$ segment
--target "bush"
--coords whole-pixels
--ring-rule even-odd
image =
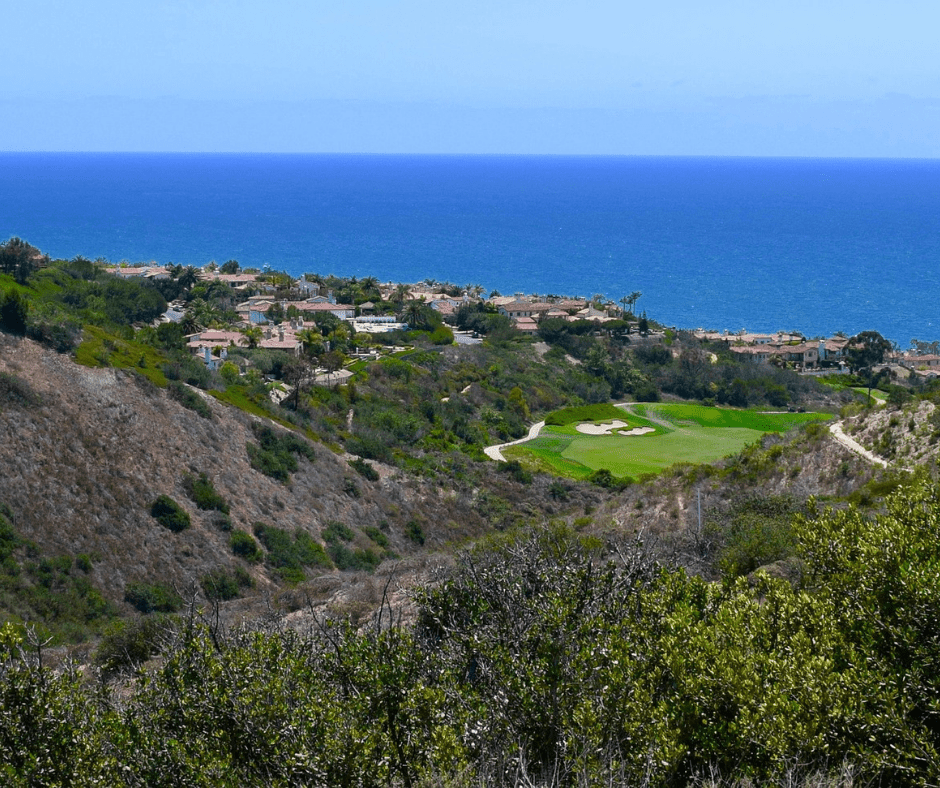
[[[255,534],[267,551],[266,561],[286,582],[298,582],[304,579],[304,567],[318,566],[329,569],[332,565],[323,547],[304,531],[297,529],[292,535],[285,530],[259,522],[254,524],[253,529]]]
[[[173,499],[166,495],[160,495],[152,504],[150,510],[151,515],[163,526],[174,532],[180,532],[190,527],[191,523],[189,514],[178,505]]]
[[[126,586],[124,599],[142,613],[147,614],[155,612],[161,612],[166,613],[175,612],[182,608],[183,602],[182,597],[169,585],[162,583],[149,584],[145,583],[133,583]]]
[[[377,546],[384,548],[388,547],[389,543],[389,538],[380,529],[373,526],[368,526],[361,529]]]
[[[514,480],[522,484],[530,484],[533,480],[532,474],[527,470],[516,460],[513,460],[500,464],[499,468],[501,472],[511,476]]]
[[[350,527],[339,521],[330,521],[324,529],[322,533],[323,538],[326,542],[330,543],[342,541],[349,542],[353,540],[355,533]]]
[[[257,562],[261,560],[262,556],[262,552],[258,544],[252,536],[246,532],[237,529],[231,532],[229,543],[230,547],[235,555],[250,562]]]
[[[382,562],[382,556],[373,551],[359,548],[352,549],[342,544],[335,542],[328,545],[328,554],[338,569],[345,571],[363,571],[372,572]]]
[[[225,500],[215,489],[212,480],[204,473],[200,473],[197,477],[187,473],[183,479],[183,485],[191,499],[200,510],[216,510],[225,514],[229,514],[229,506]]]
[[[250,575],[243,568],[239,567],[231,571],[220,569],[213,570],[202,577],[200,584],[207,598],[211,601],[227,601],[239,597],[244,589],[252,587],[253,581]]]
[[[167,387],[168,395],[184,407],[193,411],[203,418],[211,420],[213,417],[211,409],[203,398],[182,383],[176,380],[171,380]]]
[[[420,523],[417,519],[412,519],[407,524],[405,528],[405,534],[410,540],[419,545],[423,545],[425,542],[425,535],[422,527]]]
[[[248,444],[247,449],[251,466],[255,469],[282,482],[287,482],[291,474],[298,469],[297,456],[302,456],[313,462],[315,458],[315,452],[312,446],[303,439],[291,433],[280,434],[267,425],[255,423],[252,428],[259,445]]]
[[[378,481],[380,477],[378,473],[371,464],[360,458],[349,461],[349,465],[365,478],[370,481]]]
[[[95,654],[95,663],[108,672],[129,668],[135,668],[160,652],[162,642],[168,630],[172,628],[171,622],[164,616],[156,615],[134,620],[120,620],[113,623],[104,634]]]

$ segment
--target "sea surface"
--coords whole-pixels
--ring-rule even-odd
[[[604,295],[615,301],[634,291],[643,292],[636,308],[669,325],[733,330],[801,330],[809,336],[874,329],[907,348],[911,338],[940,339],[940,161],[628,157],[123,154],[0,154],[0,239],[18,235],[52,256],[202,265],[235,258],[244,266],[269,266],[295,274],[313,272],[413,282],[429,278],[512,293]]]

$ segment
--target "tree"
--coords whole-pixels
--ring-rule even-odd
[[[26,335],[28,306],[24,297],[17,291],[11,288],[0,302],[0,328],[10,333],[18,335]]]
[[[263,337],[263,332],[258,326],[253,326],[243,329],[242,333],[245,337],[249,349],[254,349],[258,347]]]
[[[20,284],[25,284],[29,276],[37,267],[35,259],[39,251],[18,237],[13,237],[5,244],[0,245],[0,273],[5,273],[11,276]]]
[[[304,353],[309,356],[316,356],[322,353],[325,348],[323,337],[319,330],[311,329],[303,329],[296,334],[302,345]]]
[[[192,289],[199,281],[199,275],[197,269],[192,266],[187,266],[179,273],[178,280],[180,286],[186,290]]]
[[[863,372],[867,373],[868,385],[868,400],[871,401],[871,392],[874,367],[882,363],[886,354],[891,350],[891,343],[876,331],[869,330],[852,337],[846,346],[845,352],[850,371],[857,374]]]
[[[240,270],[240,264],[235,259],[230,259],[219,268],[219,272],[222,274],[237,274]]]

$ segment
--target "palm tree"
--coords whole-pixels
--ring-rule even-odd
[[[408,297],[410,293],[410,289],[408,285],[401,283],[394,288],[391,300],[401,306]]]
[[[318,329],[304,329],[296,333],[297,337],[300,341],[303,347],[304,353],[310,356],[316,356],[323,352],[325,347],[322,334]]]
[[[639,291],[634,291],[629,295],[628,299],[631,305],[631,312],[635,312],[635,306],[637,301],[643,294]]]
[[[190,290],[199,280],[199,274],[196,268],[190,265],[185,267],[179,274],[178,279],[180,286],[186,290]]]
[[[414,328],[424,324],[424,313],[425,305],[423,301],[413,300],[408,302],[403,311],[403,315],[410,327]]]
[[[263,332],[261,328],[256,326],[252,326],[242,330],[242,333],[245,337],[249,349],[254,349],[258,347],[263,336]]]

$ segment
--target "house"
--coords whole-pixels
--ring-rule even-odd
[[[306,316],[310,316],[327,313],[333,315],[342,320],[351,320],[355,318],[355,307],[351,305],[326,302],[316,302],[312,300],[297,302],[291,302],[290,305],[295,307]]]
[[[515,301],[498,306],[498,312],[512,319],[524,317],[538,320],[546,313],[556,308],[554,304],[539,302],[531,302],[515,300]]]
[[[535,334],[538,330],[538,325],[534,319],[530,317],[520,317],[513,320],[512,324],[515,329],[526,334]]]

